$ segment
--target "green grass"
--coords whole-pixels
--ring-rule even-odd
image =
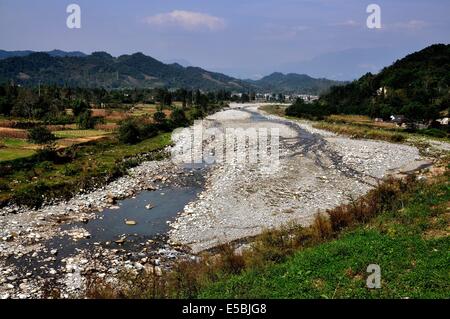
[[[56,131],[52,133],[58,138],[81,138],[88,137],[101,136],[106,135],[111,133],[105,131],[92,129],[90,130],[68,130]]]
[[[0,138],[0,143],[8,147],[22,148],[23,147],[31,147],[33,144],[27,141],[28,140],[13,138],[2,138],[1,140]]]
[[[33,145],[27,141],[22,139],[8,138],[2,138],[0,141],[0,162],[5,161],[9,161],[21,158],[24,158],[32,155],[36,152],[31,148]]]
[[[7,161],[28,157],[36,153],[35,152],[35,151],[31,149],[27,149],[13,148],[5,147],[7,148],[0,148],[0,162]]]
[[[299,251],[282,263],[268,266],[260,270],[250,270],[209,285],[200,292],[199,298],[448,298],[450,294],[450,277],[449,268],[450,260],[448,231],[450,194],[448,175],[446,179],[427,189],[418,189],[409,197],[403,209],[384,213],[375,218],[369,223],[344,232],[338,239]],[[366,269],[369,264],[377,264],[381,266],[382,289],[366,289]]]
[[[313,124],[313,127],[316,128],[331,131],[335,133],[351,136],[355,138],[361,138],[370,139],[383,140],[391,142],[402,142],[407,139],[407,134],[402,132],[398,132],[377,128],[373,128],[356,125],[344,124],[339,124],[324,122],[318,122]]]

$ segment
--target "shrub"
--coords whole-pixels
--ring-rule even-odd
[[[171,122],[174,127],[183,127],[189,125],[189,121],[184,111],[185,110],[183,110],[179,108],[175,108],[171,114],[170,117]]]
[[[48,192],[49,188],[48,185],[41,181],[39,181],[35,184],[30,184],[16,191],[14,195],[14,201],[19,204],[27,206],[31,208],[37,208],[43,205],[45,199],[44,195]]]
[[[166,114],[163,112],[159,110],[153,114],[153,118],[154,120],[157,124],[161,124],[165,122],[166,120]]]
[[[38,149],[35,155],[36,162],[42,162],[49,161],[53,162],[58,160],[58,154],[54,146],[50,145],[47,146],[40,149]]]
[[[74,116],[78,116],[83,113],[90,108],[89,104],[86,101],[82,100],[76,100],[73,105],[72,108],[72,109]]]
[[[201,119],[204,115],[203,111],[199,108],[197,107],[195,107],[190,110],[188,116],[189,114],[189,119],[192,120]]]
[[[302,99],[297,99],[297,101],[285,110],[285,114],[289,116],[309,118],[312,119],[322,119],[326,115],[328,115],[328,112],[322,106],[317,103],[307,103]]]
[[[139,126],[136,120],[130,119],[131,120],[126,120],[121,123],[119,127],[118,133],[118,137],[121,142],[127,144],[134,144],[138,143],[141,139]]]
[[[339,206],[334,209],[327,211],[327,212],[329,216],[333,232],[337,232],[347,227],[353,223],[354,216],[351,213],[348,209],[348,205],[341,205],[343,206]]]
[[[104,118],[97,117],[93,117],[92,114],[91,110],[86,110],[80,114],[77,118],[77,123],[79,128],[82,129],[93,129],[96,125],[101,123],[104,122]]]
[[[150,138],[156,136],[158,133],[158,127],[152,124],[145,124],[140,127],[140,135],[142,139]]]
[[[66,176],[74,176],[78,174],[79,169],[80,168],[75,165],[71,164],[66,164],[68,165],[65,165],[62,171],[62,173]]]
[[[50,130],[43,126],[38,126],[34,128],[33,128],[28,131],[28,138],[32,143],[39,144],[46,144],[55,140],[56,139],[55,135],[52,134]]]
[[[234,248],[231,244],[226,244],[219,247],[220,258],[218,259],[217,266],[222,272],[229,274],[237,274],[241,272],[246,267],[245,261],[243,256],[236,253]]]
[[[153,137],[158,134],[158,126],[155,124],[146,124],[140,123],[135,119],[129,119],[122,122],[119,127],[118,133],[118,137],[121,142],[127,144],[135,144],[145,139]]]
[[[333,233],[331,223],[329,219],[326,215],[322,214],[317,214],[312,225],[311,225],[313,232],[313,234],[317,240],[321,240],[326,239],[331,237]]]

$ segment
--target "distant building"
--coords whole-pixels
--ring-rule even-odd
[[[388,90],[387,87],[380,87],[377,91],[377,93],[379,96],[382,95],[384,96],[387,95]]]
[[[449,118],[447,117],[444,118],[435,120],[438,122],[442,125],[448,125],[449,123]]]
[[[391,115],[390,117],[391,121],[397,124],[398,125],[400,125],[407,122],[407,120],[405,116],[403,115]]]

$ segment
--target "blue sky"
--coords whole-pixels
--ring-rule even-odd
[[[162,60],[184,59],[194,65],[242,77],[255,77],[276,71],[302,72],[302,68],[317,76],[340,78],[350,77],[355,73],[374,71],[389,61],[433,43],[450,43],[450,0],[372,0],[368,1],[354,0],[163,0],[130,0],[126,1],[110,0],[41,0],[32,2],[28,0],[0,0],[0,49],[11,50],[49,50],[53,49],[78,50],[88,53],[95,51],[106,51],[116,56],[139,51]],[[333,56],[339,64],[342,51],[349,52],[348,59],[359,52],[365,52],[367,60],[358,61],[353,73],[346,74],[336,70],[311,71],[310,59],[316,59],[316,64],[320,65],[321,58]],[[381,6],[382,29],[378,30],[368,29],[366,25],[366,8],[371,2]],[[67,29],[66,24],[66,6],[73,2],[81,6],[82,29]]]

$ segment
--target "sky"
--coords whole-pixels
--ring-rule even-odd
[[[275,71],[305,73],[317,76],[341,79],[350,79],[368,71],[376,72],[383,66],[408,53],[419,50],[433,43],[450,43],[450,0],[442,0],[236,0],[68,0],[0,0],[0,49],[45,51],[56,49],[89,53],[96,51],[105,51],[115,56],[140,52],[163,61],[178,61],[243,78],[257,78]],[[69,29],[65,23],[69,15],[66,11],[67,6],[73,3],[81,7],[81,29]],[[381,29],[368,29],[366,22],[369,15],[366,11],[367,6],[372,3],[379,5],[381,12]]]

